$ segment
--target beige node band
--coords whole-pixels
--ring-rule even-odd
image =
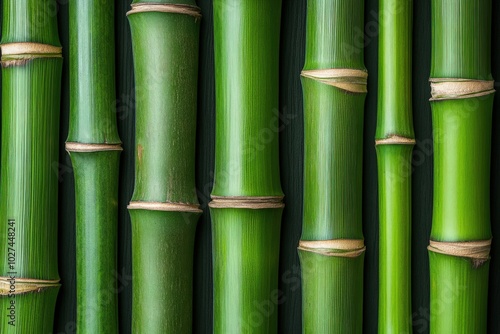
[[[426,248],[430,251],[441,254],[471,259],[478,266],[488,260],[489,260],[490,251],[491,247],[491,239],[487,240],[482,240],[466,242],[441,242],[430,240],[430,245]]]
[[[120,144],[90,144],[74,142],[66,142],[65,147],[66,151],[69,152],[93,152],[114,151],[122,151],[123,149]]]
[[[234,197],[226,196],[212,196],[212,200],[209,204],[209,207],[214,208],[228,208],[251,209],[265,209],[284,208],[283,196],[254,196],[256,197],[248,196],[232,196]]]
[[[50,288],[59,287],[59,280],[43,280],[31,279],[12,277],[0,277],[0,296],[18,295],[33,292],[39,292],[46,289]]]
[[[387,138],[375,140],[375,145],[387,145],[391,144],[410,145],[415,145],[416,142],[415,139],[396,135],[394,135]]]
[[[202,212],[198,204],[179,203],[165,202],[157,202],[135,201],[131,201],[127,207],[130,210],[143,210],[158,211],[175,212],[198,213]]]
[[[368,73],[366,71],[355,69],[338,69],[303,70],[301,74],[302,77],[309,78],[338,88],[353,93],[367,93],[367,87],[366,89]]]
[[[18,43],[9,43],[0,45],[2,57],[7,56],[32,55],[50,55],[54,57],[62,57],[62,47],[55,46],[46,44],[26,42],[20,42]]]
[[[494,93],[494,81],[475,80],[456,78],[430,78],[431,88],[431,97],[430,101],[434,101],[456,99],[460,99],[484,96]]]
[[[144,12],[160,12],[169,13],[182,14],[192,16],[198,19],[202,17],[200,8],[195,6],[175,4],[146,3],[138,3],[130,5],[132,9],[128,11],[126,15],[129,15]]]
[[[36,58],[62,58],[62,47],[55,46],[46,44],[26,42],[19,42],[17,43],[9,43],[0,45],[1,55],[1,63],[2,67],[21,66]]]
[[[363,239],[332,239],[334,240],[305,241],[301,240],[299,243],[298,249],[319,254],[326,256],[341,257],[345,257],[352,258],[357,257],[365,252],[366,248]]]

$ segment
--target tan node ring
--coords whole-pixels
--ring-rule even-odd
[[[224,209],[224,208],[247,209],[271,209],[284,208],[283,196],[257,196],[253,197],[249,196],[234,196],[230,197],[220,196],[212,196],[212,200],[209,204],[209,208],[219,208]]]
[[[380,139],[375,140],[375,145],[415,145],[416,142],[415,139],[396,135],[392,135],[392,136],[386,138]]]
[[[328,85],[353,93],[367,93],[367,80],[368,74],[366,71],[355,69],[344,69],[336,68],[334,69],[303,70],[300,75],[305,78],[309,78]]]
[[[472,260],[475,265],[478,266],[490,259],[491,239],[487,240],[483,240],[464,242],[442,242],[431,240],[429,246],[426,248],[430,251],[441,254],[458,257],[466,258]]]
[[[182,203],[164,202],[157,202],[135,201],[131,201],[127,207],[130,210],[143,210],[158,211],[173,212],[196,213],[201,213],[202,211],[197,204]]]
[[[120,144],[90,144],[74,142],[67,142],[65,145],[66,151],[70,153],[73,152],[80,152],[85,153],[109,151],[122,151],[123,149]]]
[[[365,252],[366,248],[363,239],[335,239],[331,240],[309,241],[300,240],[298,248],[299,250],[311,252],[326,256],[354,258],[359,256]]]
[[[430,101],[434,101],[456,99],[461,99],[477,97],[488,95],[494,93],[494,81],[492,80],[484,81],[486,80],[475,80],[460,78],[430,78],[431,90],[431,97]]]
[[[25,64],[31,60],[38,58],[62,58],[62,47],[55,46],[46,44],[26,42],[19,42],[17,43],[8,43],[0,45],[1,55],[1,63],[3,67],[20,66]]]
[[[146,12],[160,12],[167,13],[182,14],[192,16],[198,19],[202,17],[200,8],[195,6],[176,4],[140,3],[136,3],[131,5],[131,10],[127,12],[126,16],[127,15]]]
[[[0,296],[18,295],[30,293],[37,293],[42,291],[46,289],[60,287],[59,280],[41,280],[33,279],[4,277],[0,277]]]

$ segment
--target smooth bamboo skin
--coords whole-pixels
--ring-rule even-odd
[[[378,145],[377,149],[379,200],[380,223],[379,234],[379,311],[379,333],[407,333],[412,331],[411,304],[411,175],[412,170],[411,161],[413,145]]]
[[[278,284],[279,252],[279,244],[282,208],[278,209],[239,209],[229,208],[219,209],[211,208],[211,213],[214,224],[212,229],[214,274],[214,327],[214,333],[277,333],[277,325],[279,297]]]
[[[118,319],[116,278],[117,244],[116,240],[117,228],[117,218],[118,172],[120,151],[93,152],[70,153],[75,181],[76,218],[77,282],[77,329],[79,333],[118,333]]]
[[[279,105],[279,47],[281,8],[281,0],[213,0],[214,20],[215,70],[216,96],[216,152],[214,186],[211,196],[283,196],[280,183],[278,135],[279,127],[278,109]]]
[[[104,146],[83,152],[67,146],[71,159],[75,176],[76,228],[77,311],[76,324],[79,333],[118,333],[118,297],[116,287],[117,255],[118,183],[119,158],[121,149],[117,131],[115,110],[114,31],[114,5],[112,1],[83,1],[73,0],[69,2],[70,16],[70,87],[71,95],[69,131],[67,143],[74,144],[98,144]]]
[[[132,332],[137,333],[191,333],[192,323],[192,297],[194,240],[199,213],[168,212],[147,210],[130,210],[132,222],[133,272],[133,280]]]
[[[302,241],[318,241],[338,239],[363,239],[362,226],[362,169],[365,87],[363,92],[350,92],[307,77],[301,76],[304,102],[304,192]],[[363,321],[363,271],[364,255],[348,258],[318,254],[298,248],[302,274],[302,333],[361,333]],[[363,47],[356,38],[356,31],[364,27],[364,0],[351,1],[309,0],[307,4],[306,53],[304,71],[326,69],[354,69],[362,72],[366,71],[363,61]]]
[[[379,287],[378,333],[412,333],[411,301],[411,166],[414,137],[412,110],[412,52],[413,0],[379,0],[380,15],[378,102],[376,138],[379,197]]]
[[[453,242],[491,239],[490,212],[490,170],[492,109],[494,93],[478,97],[431,101],[434,142],[434,201],[431,240]],[[491,0],[432,0],[432,49],[431,78],[461,78],[483,80],[491,80]],[[431,320],[430,333],[486,333],[487,328],[488,275],[489,261],[476,265],[469,259],[429,252],[431,293],[430,308]]]
[[[457,241],[486,240],[491,238],[489,196],[491,133],[493,94],[466,100],[453,100],[432,102],[433,127],[434,131],[434,209],[431,239],[441,241]],[[487,333],[487,314],[489,261],[476,268],[472,264],[471,260],[429,252],[430,268],[430,286],[431,290],[430,309],[431,320],[430,327],[431,333]]]
[[[362,333],[363,293],[364,254],[354,258],[330,257],[304,251],[298,251],[302,270],[303,312],[303,333]]]
[[[48,58],[40,58],[27,55],[28,62],[7,65],[5,61],[20,57],[6,54],[2,48],[2,132],[0,196],[0,235],[2,246],[7,247],[8,239],[8,219],[15,219],[15,249],[16,257],[14,267],[17,293],[28,286],[20,280],[48,280],[52,283],[40,283],[40,289],[27,293],[16,294],[14,299],[5,295],[3,280],[0,287],[1,333],[45,333],[52,332],[56,299],[59,288],[59,278],[57,264],[57,212],[58,176],[54,169],[58,159],[59,120],[62,58],[55,54],[50,54]],[[60,47],[56,17],[49,14],[55,6],[54,1],[7,0],[3,2],[2,21],[2,44],[21,42],[37,42]],[[0,277],[9,276],[10,269],[6,248],[0,258]],[[15,327],[8,324],[8,308],[12,300],[16,302]]]
[[[192,325],[193,254],[196,225],[200,213],[195,187],[195,149],[197,98],[199,17],[184,14],[149,11],[128,14],[132,36],[136,91],[136,139],[135,188],[129,208],[132,222],[132,272],[134,280],[133,288],[132,333],[191,333]],[[180,211],[193,210],[197,212],[184,212],[154,210],[133,208],[133,204],[146,205],[151,202],[180,205]],[[195,6],[194,0],[179,3]]]

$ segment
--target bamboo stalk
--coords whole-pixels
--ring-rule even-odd
[[[378,332],[383,333],[412,333],[411,302],[411,164],[413,147],[415,143],[412,114],[412,31],[413,1],[403,0],[380,0],[379,4],[380,16],[378,100],[378,113],[376,135],[376,145],[378,169],[379,199],[379,291]]]
[[[303,333],[362,333],[364,243],[362,231],[362,185],[363,119],[367,75],[363,60],[363,47],[356,44],[357,31],[362,31],[364,19],[364,1],[318,0],[309,0],[307,4],[306,57],[302,75],[302,83],[304,102],[304,196],[303,226],[301,240],[298,248],[302,271],[302,291]]]
[[[277,333],[277,328],[279,244],[283,194],[280,186],[278,140],[278,120],[279,40],[280,34],[281,0],[213,0],[214,18],[215,69],[216,85],[216,140],[215,175],[211,202],[214,284],[214,333]]]
[[[79,333],[118,333],[118,305],[116,286],[117,234],[118,175],[121,144],[117,131],[115,110],[114,31],[114,3],[110,1],[82,1],[74,0],[69,2],[70,28],[70,87],[71,95],[69,132],[66,144],[66,148],[72,160],[75,181],[76,219],[77,315],[77,329]]]
[[[128,15],[132,36],[136,91],[136,140],[135,187],[132,199],[128,207],[132,222],[132,263],[133,285],[132,330],[136,333],[191,333],[192,323],[192,300],[194,240],[197,221],[201,213],[195,187],[195,140],[196,130],[199,26],[201,15],[193,0],[173,2],[169,1],[142,2],[134,1]]]
[[[60,286],[57,263],[57,204],[58,176],[52,167],[58,160],[59,116],[62,62],[55,12],[55,1],[14,0],[4,0],[3,8],[1,51],[2,79],[2,135],[0,193],[0,237],[3,250],[0,259],[0,297],[1,333],[52,333],[56,298]]]
[[[491,240],[490,211],[490,165],[492,108],[494,95],[494,84],[491,74],[491,16],[492,4],[490,0],[432,0],[432,35],[431,100],[434,141],[434,208],[429,250],[431,292],[430,297],[431,333],[487,333],[487,322],[489,255]]]

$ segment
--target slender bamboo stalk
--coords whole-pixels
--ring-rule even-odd
[[[216,140],[215,177],[211,203],[214,277],[214,333],[277,333],[278,275],[279,248],[283,193],[280,186],[278,140],[278,111],[279,49],[281,0],[214,0],[214,27],[216,94]]]
[[[195,141],[196,129],[199,25],[201,15],[193,0],[185,0],[174,3],[170,1],[140,2],[134,1],[128,14],[132,35],[136,90],[136,140],[135,189],[129,208],[132,221],[132,247],[133,291],[132,328],[134,333],[191,333],[192,323],[192,298],[194,238],[200,211],[195,188]]]
[[[306,57],[302,75],[302,83],[304,102],[304,198],[303,227],[299,250],[302,274],[303,333],[362,333],[364,243],[362,231],[362,185],[363,121],[367,74],[363,62],[363,43],[356,44],[359,31],[363,31],[364,0],[343,1],[339,0],[309,0],[307,4]]]
[[[412,55],[412,32],[413,0],[379,0],[380,22],[378,81],[378,113],[376,135],[376,145],[378,169],[379,201],[379,291],[378,332],[383,333],[412,333],[411,306],[411,164],[413,147],[415,143],[412,114]]]
[[[0,242],[2,246],[0,261],[0,299],[0,333],[52,333],[55,304],[59,286],[59,278],[57,264],[57,204],[58,176],[53,167],[58,161],[59,118],[62,60],[56,20],[55,1],[15,0],[4,0],[1,48],[2,82],[2,134],[0,196]]]
[[[118,306],[116,286],[117,238],[118,175],[121,144],[117,131],[115,112],[114,29],[114,1],[85,1],[73,0],[69,2],[70,26],[70,83],[71,97],[69,131],[66,148],[72,160],[75,180],[76,218],[77,315],[77,329],[79,333],[118,333]]]
[[[492,109],[494,94],[494,84],[491,74],[491,0],[432,0],[432,35],[431,100],[434,141],[434,202],[431,240],[429,248],[431,297],[431,333],[487,333],[487,320],[489,256],[491,239],[490,212],[490,162]]]

